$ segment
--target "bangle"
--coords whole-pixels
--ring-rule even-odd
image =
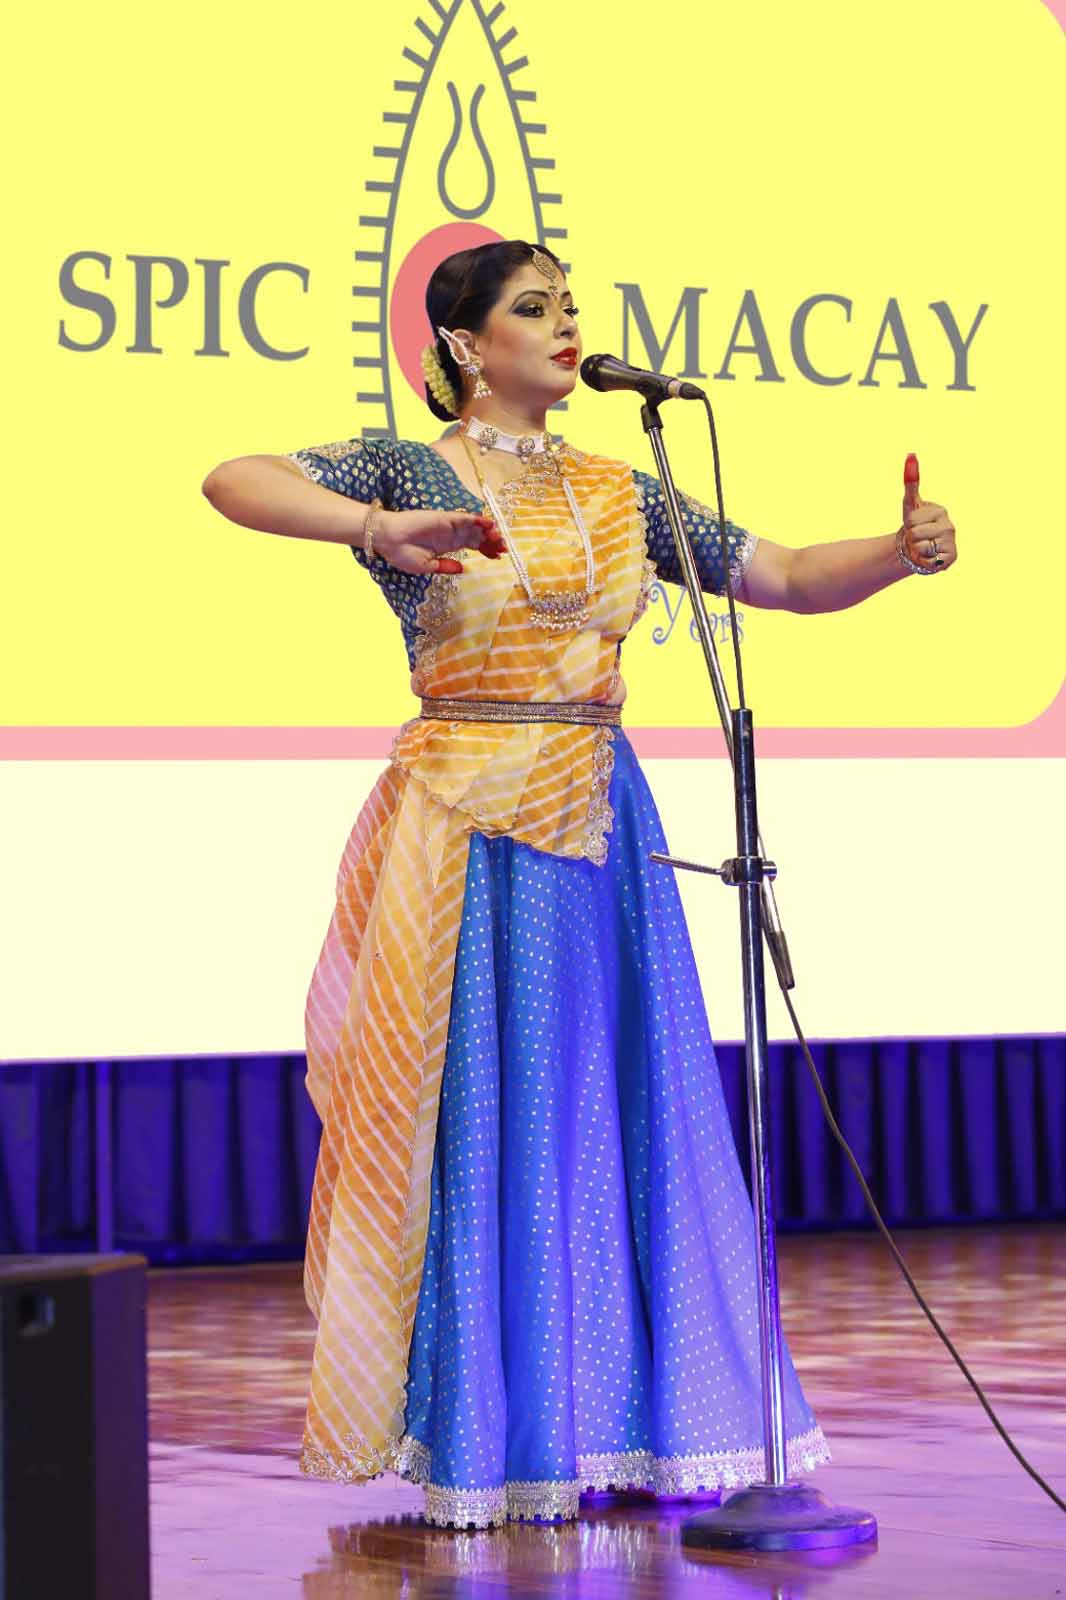
[[[901,526],[895,537],[895,548],[900,563],[911,572],[920,575],[936,575],[940,570],[939,566],[929,567],[919,565],[912,561],[906,553],[904,540],[905,530]]]
[[[375,553],[373,547],[374,532],[372,526],[372,520],[376,511],[382,509],[382,500],[376,496],[369,505],[364,523],[363,533],[364,541],[364,551],[368,564],[372,563],[375,559],[384,559],[379,557],[375,558]]]

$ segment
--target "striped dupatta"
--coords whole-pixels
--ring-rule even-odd
[[[334,912],[312,978],[306,1006],[307,1085],[324,1127],[312,1194],[305,1266],[306,1297],[318,1323],[300,1468],[312,1476],[359,1483],[402,1462],[407,1362],[424,1261],[436,1126],[471,832],[510,837],[552,854],[604,863],[612,815],[607,796],[613,764],[612,729],[580,724],[443,722],[416,719],[400,729],[387,767],[355,823],[340,864]],[[588,623],[576,632],[554,633],[535,628],[511,562],[468,556],[462,575],[434,577],[419,612],[420,631],[412,687],[416,695],[469,700],[607,702],[618,698],[617,646],[645,607],[654,571],[646,555],[644,519],[628,465],[568,451],[568,475],[592,541],[598,591]],[[512,501],[510,526],[536,590],[583,587],[585,561],[561,486]]]

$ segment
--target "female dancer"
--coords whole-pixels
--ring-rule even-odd
[[[577,311],[553,253],[514,240],[452,255],[432,274],[426,304],[435,339],[422,356],[433,414],[460,425],[433,444],[366,439],[223,463],[205,481],[205,494],[232,521],[269,532],[345,543],[382,589],[401,623],[422,714],[399,730],[389,763],[356,821],[339,867],[335,910],[312,978],[306,1012],[309,1093],[324,1123],[308,1232],[305,1287],[318,1324],[302,1462],[307,1474],[357,1483],[390,1469],[425,1485],[427,1520],[483,1527],[515,1517],[575,1517],[581,1488],[647,1486],[662,1495],[751,1481],[764,1475],[753,1224],[716,1069],[695,966],[672,873],[647,862],[666,843],[649,790],[621,727],[620,649],[655,580],[681,582],[660,488],[647,474],[548,438],[545,411],[573,388],[580,351]],[[899,533],[794,550],[758,539],[685,498],[703,588],[719,594],[728,581],[745,604],[810,612],[849,607],[911,572],[939,572],[955,561],[954,530],[942,506],[908,503]],[[785,1419],[791,1472],[828,1459],[824,1440],[786,1358]]]

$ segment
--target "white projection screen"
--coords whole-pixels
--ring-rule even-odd
[[[8,95],[12,235],[6,254],[10,392],[2,683],[3,1060],[20,1061],[301,1051],[304,993],[333,907],[335,873],[351,824],[388,756],[396,726],[415,713],[397,619],[346,548],[246,531],[221,519],[199,490],[219,460],[377,433],[431,439],[439,429],[420,399],[421,296],[430,267],[450,250],[489,236],[544,239],[569,263],[586,345],[703,382],[717,409],[729,516],[754,531],[792,545],[890,532],[899,524],[903,457],[918,452],[924,496],[947,505],[959,532],[960,562],[935,581],[906,580],[851,611],[805,617],[741,609],[747,683],[759,735],[761,819],[811,1038],[1061,1032],[1065,806],[1062,165],[1066,52],[1059,20],[1042,0],[902,0],[888,8],[828,0],[743,7],[666,1],[637,45],[613,5],[511,0],[507,71],[483,0],[445,0],[446,22],[431,50],[404,9],[323,2],[303,21],[288,7],[185,5],[161,59],[146,56],[143,10],[119,0],[100,18],[75,7],[46,8],[11,23],[22,68]],[[627,723],[678,854],[716,863],[734,851],[731,783],[686,599],[660,588],[623,652]],[[742,1036],[736,898],[711,878],[681,882],[715,1036]],[[652,468],[635,397],[579,389],[556,425],[578,445]],[[701,410],[670,409],[667,436],[679,485],[705,501],[714,495]],[[633,83],[633,65],[671,113],[653,124],[603,85]],[[772,1036],[790,1036],[785,1010],[770,998]]]

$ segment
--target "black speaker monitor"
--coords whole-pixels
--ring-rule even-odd
[[[1,1600],[149,1600],[149,1571],[145,1317],[146,1261],[138,1255],[0,1257],[0,1470]]]

